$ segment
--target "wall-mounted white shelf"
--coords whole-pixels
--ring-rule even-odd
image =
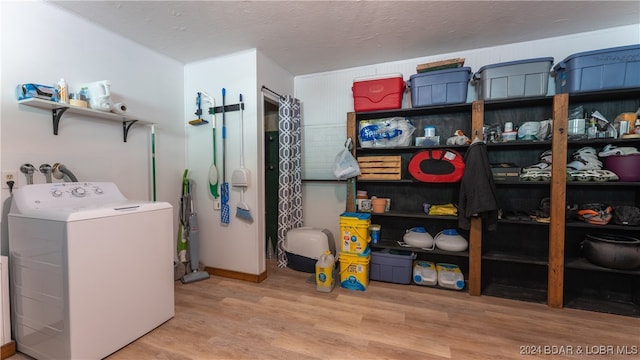
[[[135,123],[151,125],[153,123],[137,119],[131,116],[96,110],[88,108],[78,107],[70,105],[37,98],[30,98],[28,99],[18,100],[19,104],[49,110],[51,110],[53,123],[53,131],[54,135],[58,135],[58,126],[63,114],[68,113],[76,114],[84,116],[121,122],[123,127],[123,141],[126,142],[129,130]]]

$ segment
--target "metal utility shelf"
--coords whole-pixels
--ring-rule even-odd
[[[142,121],[127,115],[118,114],[86,108],[78,107],[36,98],[28,98],[30,99],[18,100],[19,104],[25,105],[42,109],[51,110],[53,123],[53,134],[58,136],[58,129],[60,120],[65,112],[109,120],[122,122],[123,130],[123,141],[126,142],[129,130],[135,123],[151,125],[151,122]]]

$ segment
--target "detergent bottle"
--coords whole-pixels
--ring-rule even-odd
[[[110,96],[110,86],[111,84],[109,80],[104,80],[95,82],[86,85],[89,93],[89,104],[92,109],[104,111],[110,111],[112,107],[112,102]]]
[[[320,257],[317,261],[315,269],[316,275],[316,285],[317,291],[324,292],[331,292],[335,285],[335,259],[333,254],[327,249]]]

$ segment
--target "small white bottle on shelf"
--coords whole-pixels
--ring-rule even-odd
[[[58,83],[57,86],[58,88],[59,102],[67,104],[69,103],[68,85],[64,79],[65,78],[61,78]]]

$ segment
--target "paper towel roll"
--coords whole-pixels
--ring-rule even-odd
[[[113,112],[119,114],[125,114],[127,110],[127,108],[126,104],[122,103],[116,103],[112,105],[111,110]]]

